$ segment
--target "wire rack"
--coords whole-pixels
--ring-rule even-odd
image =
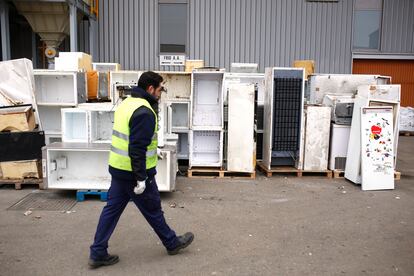
[[[273,151],[295,151],[299,150],[300,123],[302,86],[302,80],[295,78],[274,78],[274,84],[275,90],[273,96],[274,103],[273,108],[274,115],[273,118]]]

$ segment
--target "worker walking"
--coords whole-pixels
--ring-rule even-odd
[[[108,194],[108,201],[101,214],[93,243],[90,248],[89,267],[94,268],[117,263],[120,258],[116,255],[111,255],[107,253],[108,242],[122,213],[131,198],[145,218],[154,230],[170,255],[175,255],[182,249],[190,245],[194,238],[193,234],[189,232],[181,236],[176,236],[175,232],[167,225],[161,206],[161,201],[155,178],[158,157],[157,152],[157,134],[158,124],[157,120],[158,100],[162,91],[162,76],[153,72],[149,71],[143,73],[138,82],[138,87],[133,89],[131,97],[126,98],[115,111],[111,150],[109,158],[109,171],[112,177],[111,184]]]

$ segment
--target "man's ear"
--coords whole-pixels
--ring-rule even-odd
[[[151,94],[154,93],[154,89],[155,91],[154,86],[150,85],[149,87],[148,85],[147,92]]]

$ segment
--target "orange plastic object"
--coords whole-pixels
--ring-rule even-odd
[[[87,78],[88,96],[88,100],[94,100],[98,98],[98,72],[96,71],[88,71],[87,74]]]

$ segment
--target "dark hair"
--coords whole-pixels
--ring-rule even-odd
[[[156,73],[151,71],[146,71],[148,72],[144,72],[140,77],[138,83],[138,87],[143,88],[141,89],[147,90],[149,86],[153,86],[154,88],[158,88],[161,84],[163,80],[163,79],[160,75]]]

